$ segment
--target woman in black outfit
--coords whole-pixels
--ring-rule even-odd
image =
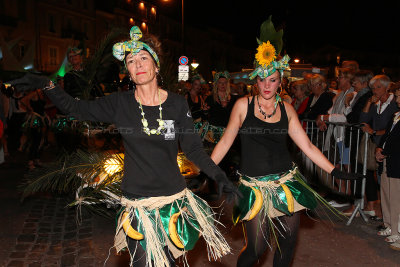
[[[64,112],[80,120],[100,121],[115,124],[123,138],[124,148],[124,173],[121,185],[122,194],[120,201],[123,207],[119,214],[115,245],[118,252],[127,247],[131,256],[131,266],[175,266],[174,259],[185,254],[192,249],[200,235],[205,238],[210,255],[214,259],[220,258],[230,252],[230,248],[214,224],[215,220],[208,205],[186,188],[186,183],[179,170],[177,155],[179,146],[189,159],[219,184],[221,191],[234,193],[236,189],[229,181],[223,171],[213,163],[209,156],[204,152],[200,138],[194,131],[192,118],[185,98],[160,88],[158,81],[160,62],[158,58],[160,43],[154,37],[148,36],[143,37],[140,28],[133,26],[130,33],[131,40],[118,43],[113,46],[113,55],[119,60],[124,62],[132,82],[135,86],[136,90],[116,93],[90,101],[76,100],[67,94],[57,86],[46,84],[46,93],[53,103]],[[36,86],[40,88],[47,80],[39,79]],[[26,79],[18,82],[25,83]],[[181,225],[177,229],[176,224]]]
[[[316,120],[318,116],[322,114],[326,114],[332,106],[333,102],[332,100],[334,95],[326,90],[327,86],[325,78],[321,75],[315,74],[310,77],[309,82],[309,86],[311,89],[312,94],[309,96],[309,100],[307,106],[305,110],[299,117],[300,120],[307,119],[312,120]]]
[[[186,97],[192,116],[193,120],[196,121],[201,120],[203,117],[203,109],[202,111],[203,104],[203,100],[201,94],[201,88],[202,80],[201,76],[197,75],[192,78],[191,89],[185,95],[185,99]]]
[[[256,78],[259,91],[257,95],[239,99],[234,106],[229,123],[222,138],[213,151],[211,158],[218,164],[224,157],[239,133],[241,143],[241,161],[240,170],[241,174],[239,189],[243,196],[233,212],[234,223],[244,221],[246,244],[239,257],[237,263],[237,267],[252,266],[257,262],[269,245],[270,237],[274,235],[279,245],[274,257],[274,266],[289,266],[293,256],[300,220],[299,211],[306,208],[311,209],[315,208],[317,204],[316,199],[323,200],[317,193],[307,186],[297,168],[292,162],[286,143],[288,135],[308,157],[325,171],[336,176],[342,175],[310,141],[305,133],[293,107],[280,99],[278,91],[283,73],[288,66],[289,56],[285,56],[279,61],[273,61],[275,57],[266,60],[265,55],[275,55],[275,49],[269,42],[260,44],[256,58],[258,63],[254,72],[249,75],[250,79]]]
[[[238,98],[230,94],[230,83],[229,81],[230,77],[229,72],[225,71],[223,72],[219,72],[215,74],[212,94],[206,98],[205,102],[206,104],[205,108],[208,114],[207,119],[210,124],[214,126],[221,127],[226,127],[228,123],[231,112],[234,104],[237,99]]]

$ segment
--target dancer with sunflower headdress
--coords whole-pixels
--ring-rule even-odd
[[[241,141],[241,157],[239,189],[243,196],[233,211],[233,219],[235,224],[242,220],[245,230],[246,245],[238,259],[237,266],[253,266],[262,255],[270,244],[271,237],[277,240],[278,248],[274,257],[274,266],[288,266],[292,260],[300,221],[300,211],[306,209],[312,209],[316,208],[318,200],[328,204],[318,194],[307,185],[298,169],[292,162],[287,146],[288,135],[308,157],[325,171],[339,178],[344,176],[310,141],[301,124],[293,107],[280,99],[278,91],[284,70],[288,68],[289,56],[285,55],[279,59],[282,32],[276,33],[270,18],[262,24],[258,50],[256,57],[256,69],[248,75],[250,79],[256,79],[259,90],[258,95],[240,98],[233,108],[229,123],[224,134],[214,150],[211,157],[217,164],[223,159],[238,134]]]

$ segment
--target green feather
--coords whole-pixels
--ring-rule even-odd
[[[276,54],[279,55],[282,49],[283,45],[283,29],[276,31],[276,30],[272,21],[272,15],[270,15],[268,19],[261,24],[260,31],[260,38],[256,38],[259,45],[260,43],[269,41],[274,46],[276,50]]]

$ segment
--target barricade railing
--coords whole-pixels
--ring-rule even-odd
[[[350,225],[355,216],[359,213],[366,223],[368,219],[363,211],[366,182],[368,142],[369,134],[363,132],[360,124],[336,123],[326,122],[326,130],[321,131],[314,120],[303,120],[302,122],[306,132],[312,143],[323,152],[324,155],[336,166],[347,173],[362,174],[359,180],[345,180],[334,177],[320,168],[314,163],[303,153],[301,153],[301,163],[303,170],[311,183],[315,182],[322,183],[333,191],[341,195],[348,196],[354,199],[354,210],[346,224]],[[360,150],[362,145],[365,150]],[[313,180],[311,179],[318,179],[318,181]]]

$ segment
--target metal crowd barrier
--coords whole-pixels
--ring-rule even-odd
[[[335,166],[339,166],[341,170],[350,173],[355,173],[362,174],[362,178],[358,180],[343,180],[332,176],[317,166],[303,153],[301,153],[301,164],[305,172],[305,176],[311,178],[310,183],[315,182],[322,183],[333,191],[346,196],[352,196],[354,200],[354,211],[350,217],[346,224],[350,225],[355,216],[359,213],[365,222],[368,222],[368,217],[363,213],[366,181],[368,141],[369,135],[361,130],[361,125],[342,123],[334,123],[326,122],[327,130],[321,131],[314,120],[303,120],[302,122],[306,132],[312,143],[320,149],[323,153]],[[341,146],[341,152],[339,149],[338,142],[336,141],[339,136],[342,138],[344,144],[348,144],[348,150],[347,152],[344,145]],[[362,155],[363,159],[359,164],[359,150],[362,145],[365,148]],[[343,163],[340,155],[346,155],[349,160],[348,164]],[[333,131],[331,136],[327,136],[330,127]],[[361,143],[362,135],[365,135],[365,142]],[[311,179],[318,179],[318,181],[314,181]],[[336,136],[333,134],[336,130]]]

